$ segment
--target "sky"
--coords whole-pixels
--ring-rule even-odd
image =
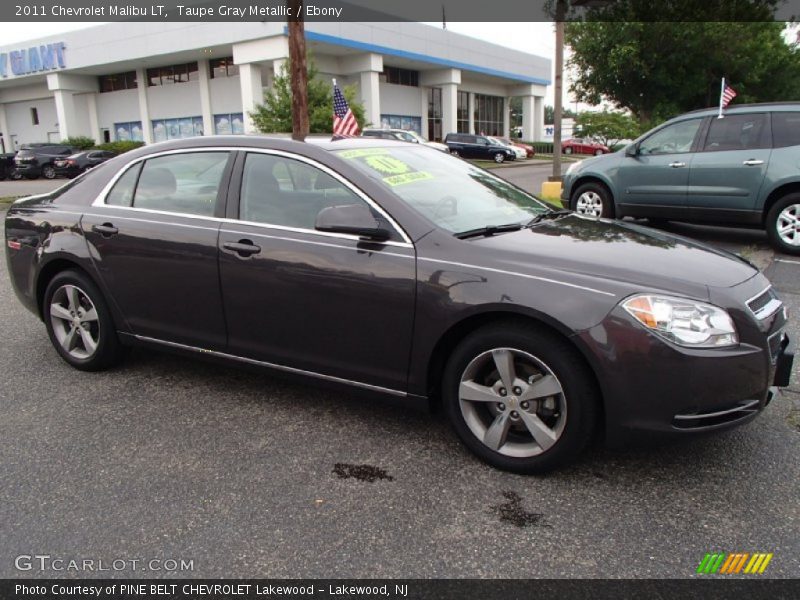
[[[554,61],[555,41],[554,24],[545,22],[521,23],[475,23],[447,22],[448,31],[460,33],[517,50],[546,57]],[[0,23],[0,39],[4,45],[102,24],[79,22],[66,23],[52,22],[18,23]],[[575,109],[575,102],[566,89],[564,99],[564,106]],[[553,105],[553,89],[551,84],[545,97],[546,104]],[[578,107],[584,109],[584,105]]]

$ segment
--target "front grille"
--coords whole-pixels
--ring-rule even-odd
[[[758,295],[747,301],[747,306],[756,317],[757,319],[762,320],[767,318],[779,310],[782,304],[773,289],[770,286]]]
[[[771,360],[773,364],[774,364],[780,352],[784,336],[784,332],[782,330],[772,334],[768,339],[768,346]]]
[[[747,400],[726,408],[714,410],[713,412],[694,412],[674,415],[672,424],[676,429],[691,430],[701,429],[723,425],[734,422],[747,417],[759,411],[759,400]]]

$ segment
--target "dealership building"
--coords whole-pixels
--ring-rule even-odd
[[[151,142],[198,135],[255,133],[250,115],[287,61],[288,39],[284,22],[156,23],[111,23],[40,39],[0,47],[0,131],[3,151],[10,152],[29,142],[55,142],[71,136],[89,136],[100,142],[130,139]],[[552,68],[548,58],[527,54],[420,23],[342,23],[310,22],[306,24],[307,47],[322,77],[335,78],[340,86],[355,85],[369,123],[415,130],[432,139],[440,139],[450,131],[509,135],[511,97],[521,97],[523,139],[543,139],[544,96]]]

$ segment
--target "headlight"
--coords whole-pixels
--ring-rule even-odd
[[[726,311],[710,304],[686,299],[656,295],[639,295],[628,299],[621,304],[626,311],[647,328],[666,339],[681,346],[706,348],[732,346],[738,344],[738,336],[732,320]]]

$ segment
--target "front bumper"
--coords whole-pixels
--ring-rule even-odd
[[[604,398],[607,443],[611,445],[620,445],[632,439],[649,439],[722,430],[741,425],[755,418],[771,400],[774,392],[773,386],[782,387],[788,385],[794,358],[794,343],[784,334],[778,352],[770,352],[767,335],[762,336],[763,345],[745,341],[734,348],[718,349],[689,349],[669,343],[635,323],[619,309],[615,309],[602,323],[578,334],[582,341],[590,350]]]

